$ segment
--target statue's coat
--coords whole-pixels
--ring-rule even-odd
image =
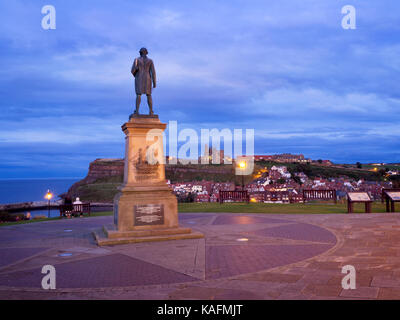
[[[135,59],[131,71],[135,78],[135,90],[137,95],[145,94],[147,95],[151,95],[152,89],[152,82],[155,87],[156,81],[156,75],[154,65],[152,60],[146,57],[140,57]]]

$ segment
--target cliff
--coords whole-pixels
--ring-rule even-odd
[[[117,191],[117,187],[123,182],[124,163],[124,159],[97,159],[89,164],[89,168],[87,176],[82,180],[77,182],[71,186],[67,193],[62,195],[64,198],[68,196],[72,198],[79,197],[84,201],[111,202]]]
[[[121,184],[123,180],[124,166],[124,159],[97,159],[90,163],[87,176],[82,180],[72,185],[66,194],[62,195],[64,197],[68,196],[74,198],[79,197],[84,201],[111,203],[115,195],[118,191],[117,189]],[[182,182],[208,180],[212,180],[218,182],[230,182],[235,181],[235,177],[232,165],[170,165],[166,164],[166,178],[172,182]]]
[[[89,164],[89,169],[88,174],[84,180],[86,183],[92,183],[99,179],[113,177],[117,176],[122,178],[124,173],[124,159],[97,159]]]

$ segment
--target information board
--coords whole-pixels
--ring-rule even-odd
[[[400,192],[396,191],[386,191],[385,193],[392,199],[390,200],[396,201],[400,201]]]
[[[355,202],[367,202],[371,201],[371,199],[368,194],[367,192],[349,192],[348,195],[350,201]]]

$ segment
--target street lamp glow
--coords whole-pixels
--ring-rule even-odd
[[[45,196],[45,200],[46,199],[50,201],[52,199],[53,195],[50,191],[51,190],[48,190]]]
[[[48,201],[48,218],[50,218],[50,200],[52,199],[53,195],[50,191],[51,190],[48,190],[45,196],[45,199],[49,200]]]
[[[241,169],[242,173],[242,192],[244,189],[244,175],[247,164],[246,161],[241,161],[238,163],[238,167]]]

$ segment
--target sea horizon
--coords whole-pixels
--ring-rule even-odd
[[[64,177],[62,178],[30,178],[0,179],[0,204],[8,204],[35,201],[45,201],[44,196],[49,189],[54,195],[52,201],[58,200],[60,195],[68,191],[69,188],[76,182],[84,178],[68,177]]]

